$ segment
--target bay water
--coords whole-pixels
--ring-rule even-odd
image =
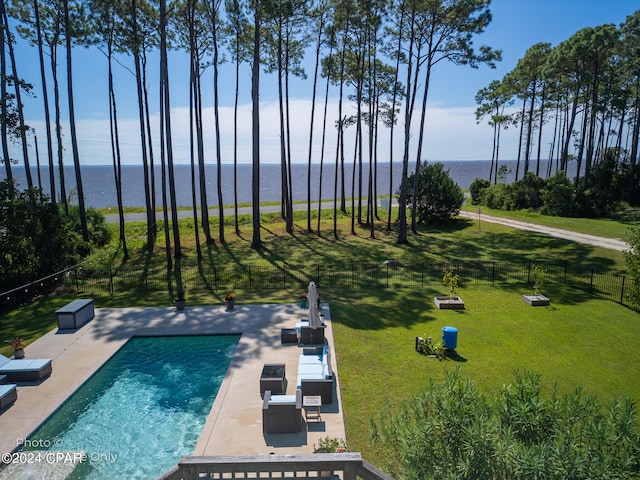
[[[86,206],[98,208],[115,207],[117,202],[113,165],[87,165],[81,167],[82,181]],[[447,161],[442,162],[452,179],[463,189],[468,189],[475,178],[489,179],[491,160]],[[141,165],[122,165],[123,204],[128,207],[145,207],[143,171]],[[319,164],[315,163],[311,165],[311,200],[329,200],[335,197],[335,163],[325,164],[321,173]],[[281,197],[281,169],[279,164],[262,164],[260,168],[260,202],[279,202]],[[402,162],[394,162],[390,168],[389,161],[377,165],[376,195],[397,194],[401,178]],[[179,164],[174,166],[177,201],[179,206],[190,206],[192,202],[191,165]],[[237,199],[239,203],[251,203],[252,165],[239,163],[236,170]],[[293,201],[307,200],[307,164],[293,163],[291,171]],[[222,205],[234,204],[234,165],[224,164],[221,168]],[[212,207],[218,206],[217,165],[207,164],[205,170],[207,204]],[[67,197],[71,203],[77,203],[77,195],[75,174],[72,166],[65,166],[64,171]],[[49,169],[45,166],[38,169],[32,166],[32,175],[35,186],[40,186],[45,193],[50,195]],[[347,197],[352,197],[353,163],[345,164],[345,191]],[[20,189],[27,187],[25,170],[23,166],[13,166],[12,173]],[[156,203],[161,206],[161,168],[155,166]],[[501,160],[500,165],[506,165],[510,172],[506,177],[507,182],[514,181],[517,162]],[[367,197],[368,165],[363,165],[362,180],[363,195]],[[59,191],[60,181],[59,170],[55,167],[56,199],[60,197]],[[540,166],[541,176],[545,176],[547,162],[543,161]],[[0,181],[6,178],[5,168],[0,168]],[[360,173],[356,168],[356,197]],[[415,168],[415,163],[409,166],[409,175]],[[339,183],[337,191],[340,196],[341,187]],[[535,173],[535,163],[530,167]],[[198,180],[196,167],[196,186]],[[572,175],[571,169],[567,174]]]

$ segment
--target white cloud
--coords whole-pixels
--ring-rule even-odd
[[[422,158],[430,161],[491,159],[492,129],[485,123],[475,124],[475,107],[436,107],[428,108]],[[76,121],[81,164],[111,164],[111,151],[108,119],[89,118]],[[289,104],[291,115],[290,128],[292,161],[302,163],[307,162],[311,100],[293,99]],[[262,163],[280,163],[280,146],[279,110],[277,102],[263,102],[261,106],[260,138]],[[189,108],[173,108],[171,112],[173,154],[175,163],[189,163]],[[139,164],[141,160],[140,133],[137,118],[119,119],[119,136],[123,164]],[[239,105],[238,116],[238,162],[251,163],[252,139],[251,103]],[[220,108],[220,130],[222,163],[233,162],[233,107],[225,106]],[[325,160],[334,159],[337,139],[335,120],[338,116],[337,100],[331,99],[328,107],[325,152]],[[215,135],[213,109],[208,107],[204,112],[206,162],[215,163]],[[320,157],[324,100],[320,98],[316,105],[313,150],[313,161],[317,163]],[[502,133],[501,159],[515,158],[515,135],[513,129]],[[40,162],[46,164],[46,141],[43,122],[39,120],[27,120],[28,124],[35,128],[38,135]],[[402,161],[404,122],[402,117],[394,132],[394,161]],[[389,129],[380,127],[378,143],[379,159],[387,160],[389,156]],[[412,123],[410,160],[415,160],[421,115],[416,111]],[[345,136],[346,158],[353,158],[356,128],[351,126]],[[159,156],[159,115],[155,113],[152,119],[155,156]],[[63,128],[66,164],[71,164],[71,150],[67,124]],[[349,104],[343,106],[343,115],[355,114],[355,105]],[[20,148],[14,146],[12,156],[17,159],[22,157]],[[35,159],[34,146],[30,145],[31,159]],[[366,155],[367,142],[363,147]]]

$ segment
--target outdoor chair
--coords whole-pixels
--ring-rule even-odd
[[[17,397],[17,390],[15,384],[0,384],[0,412],[2,412],[10,406],[16,401]]]
[[[0,354],[0,375],[6,375],[9,382],[37,382],[46,378],[52,373],[52,359],[10,359]]]
[[[267,390],[264,395],[262,410],[263,430],[263,434],[284,433],[299,433],[302,429],[302,392],[298,389],[295,395],[271,395],[271,391]]]

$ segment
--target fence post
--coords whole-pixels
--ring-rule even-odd
[[[386,267],[386,288],[389,288],[389,265],[387,262]]]
[[[114,292],[113,283],[113,276],[111,266],[109,269],[109,291],[112,296]]]
[[[79,289],[78,272],[78,267],[77,267],[75,268],[74,269],[74,275],[76,290],[77,293],[79,293]]]
[[[528,284],[532,281],[530,279],[532,263],[530,259],[528,262],[527,280],[527,284]]]
[[[492,271],[491,284],[494,285],[495,285],[495,261],[493,261],[492,264]]]
[[[287,266],[285,263],[283,266],[283,287],[286,291],[287,287],[287,283],[286,281],[287,275]]]
[[[624,295],[625,281],[626,277],[624,275],[622,278],[621,294],[620,299],[620,304],[623,305],[624,305],[623,301]]]
[[[564,274],[563,283],[566,283],[567,281],[567,276],[568,262],[565,258],[564,263]]]
[[[590,286],[589,293],[593,293],[593,289],[594,273],[594,267],[591,268],[591,273]]]

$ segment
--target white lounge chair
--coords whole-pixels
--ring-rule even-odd
[[[10,406],[16,401],[17,397],[17,392],[15,384],[0,384],[0,412],[4,411],[4,410]]]
[[[37,382],[49,376],[52,372],[52,359],[10,359],[0,354],[0,375],[6,375],[9,382]]]

